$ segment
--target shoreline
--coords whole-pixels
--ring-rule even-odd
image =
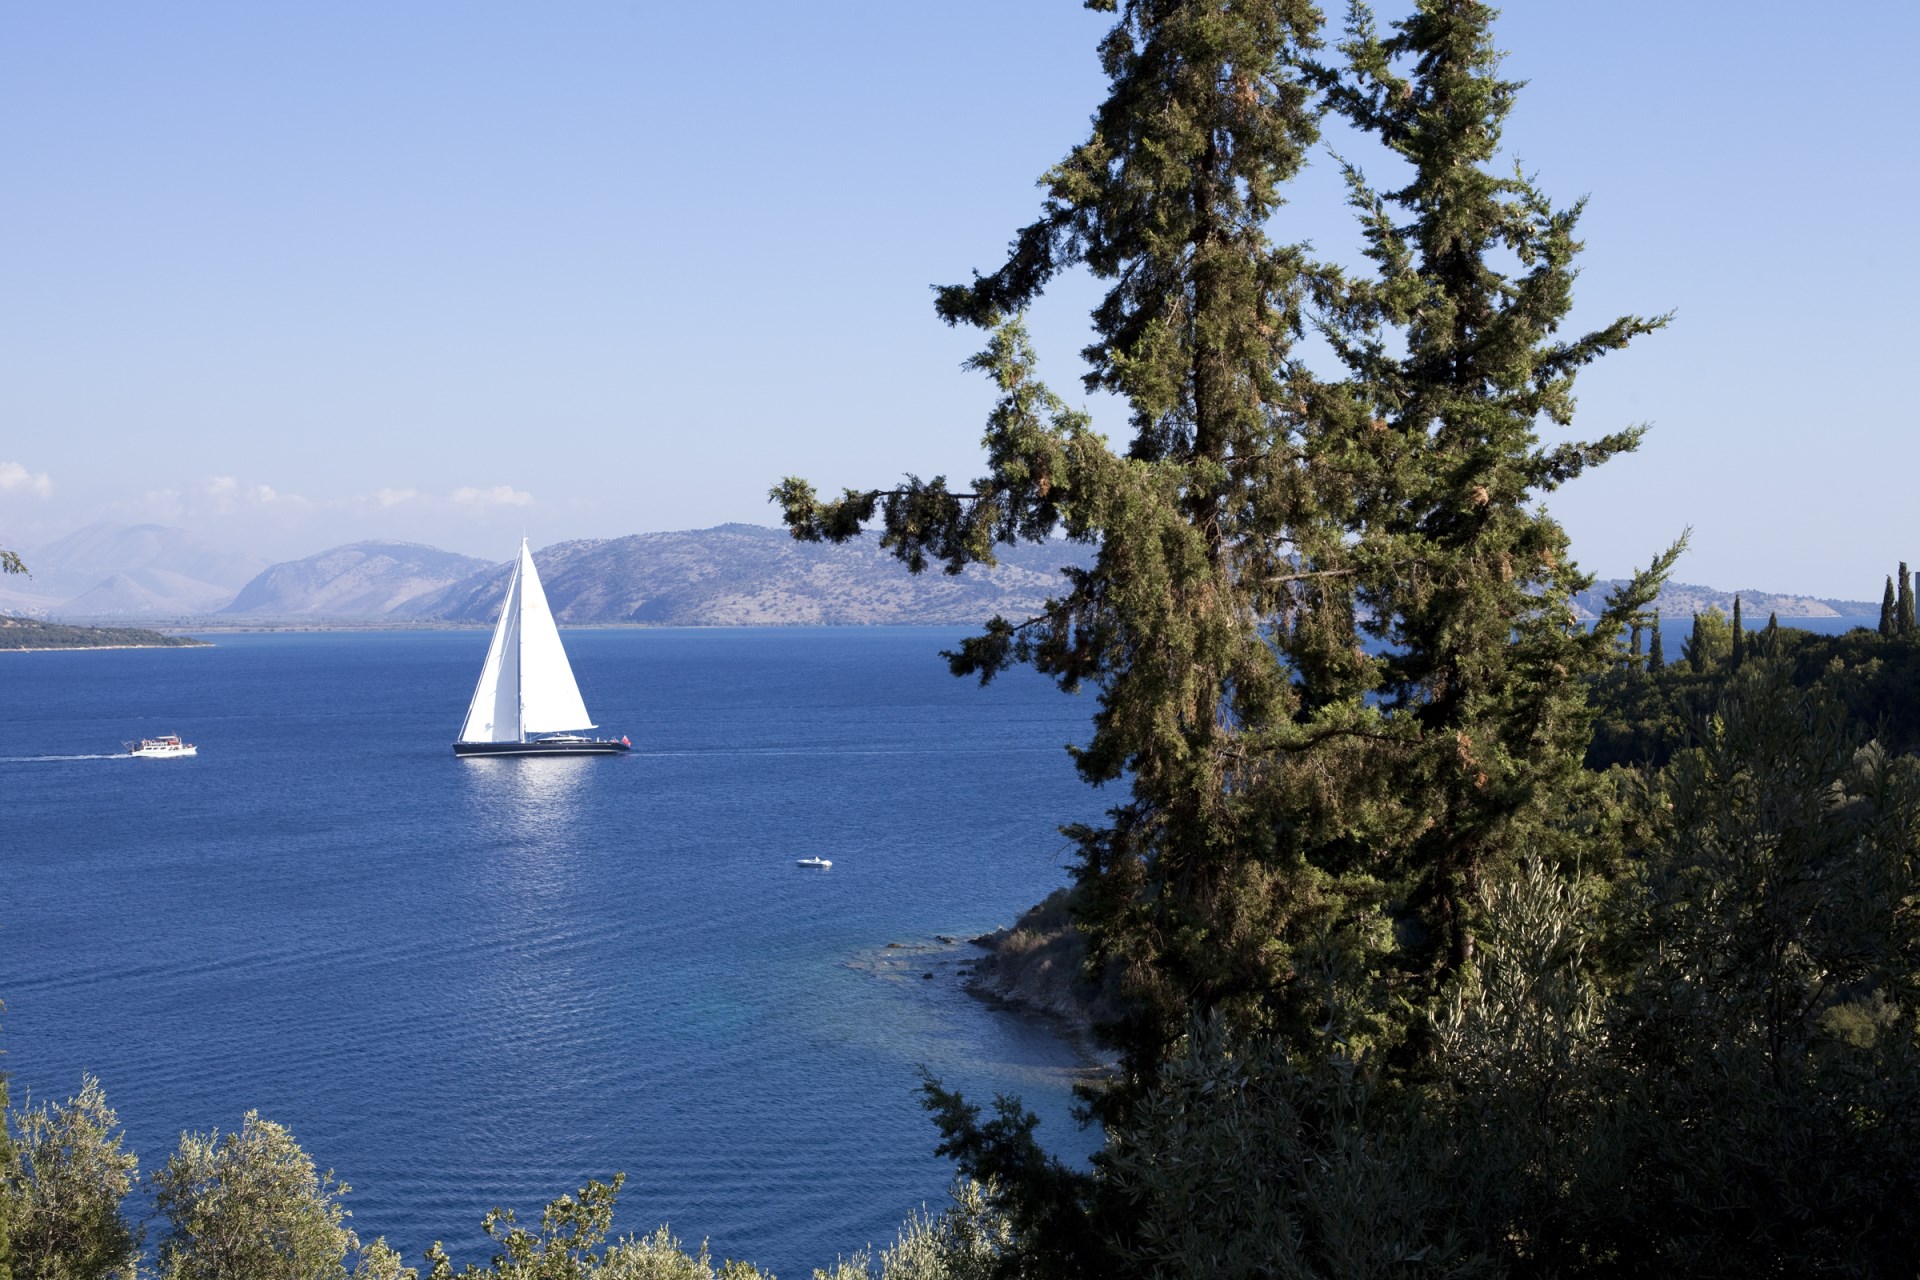
[[[197,641],[193,643],[177,644],[131,644],[97,645],[31,646],[0,646],[0,653],[86,652],[113,650],[153,649],[158,650],[186,650],[217,647],[211,642]]]

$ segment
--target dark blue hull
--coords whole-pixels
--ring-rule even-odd
[[[631,746],[623,740],[560,739],[517,742],[455,742],[452,749],[457,756],[549,756],[626,753]]]

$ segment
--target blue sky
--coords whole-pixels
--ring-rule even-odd
[[[1109,21],[1069,0],[734,5],[341,3],[0,7],[0,484],[0,545],[32,545],[95,519],[159,520],[282,558],[363,537],[396,536],[499,557],[524,528],[536,543],[774,518],[764,491],[787,472],[833,487],[919,474],[975,475],[987,390],[958,367],[978,341],[935,320],[927,287],[991,266],[1038,201],[1033,180],[1082,135],[1103,87],[1092,48]],[[1620,575],[1692,524],[1681,580],[1873,598],[1894,557],[1920,561],[1910,493],[1920,482],[1920,444],[1905,397],[1917,286],[1909,59],[1920,38],[1920,5],[1867,2],[1844,15],[1779,2],[1574,5],[1510,4],[1498,30],[1510,75],[1528,80],[1506,141],[1558,201],[1589,195],[1577,321],[1673,309],[1675,325],[1582,378],[1580,433],[1650,421],[1649,444],[1550,499],[1589,570]],[[1038,307],[1033,324],[1051,382],[1074,398],[1093,284],[1069,278]],[[1273,228],[1341,257],[1356,238],[1324,160]],[[1094,401],[1097,421],[1121,429],[1116,407]]]

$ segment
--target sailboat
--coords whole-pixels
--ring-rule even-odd
[[[524,538],[470,707],[453,750],[459,756],[612,754],[631,750],[628,740],[595,739],[573,731],[595,728],[584,705],[526,541]]]

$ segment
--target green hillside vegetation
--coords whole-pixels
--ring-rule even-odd
[[[928,1079],[923,1094],[961,1179],[945,1212],[909,1219],[893,1249],[814,1273],[837,1280],[1008,1277],[1912,1276],[1920,1237],[1920,766],[1912,747],[1914,604],[1904,565],[1878,631],[1824,639],[1703,612],[1682,639],[1648,612],[1681,546],[1657,549],[1586,626],[1572,606],[1592,585],[1539,498],[1637,445],[1638,431],[1568,439],[1578,370],[1666,323],[1625,315],[1583,334],[1560,331],[1573,306],[1579,204],[1560,206],[1497,154],[1522,86],[1501,78],[1491,9],[1472,0],[1424,0],[1385,30],[1355,3],[1334,43],[1308,0],[1087,0],[1117,18],[1100,50],[1110,89],[1000,266],[937,293],[939,315],[983,334],[973,367],[995,385],[982,478],[821,492],[796,476],[773,489],[795,538],[842,543],[878,522],[879,545],[916,571],[993,563],[997,549],[1065,534],[1090,554],[1033,616],[997,618],[948,656],[956,674],[984,680],[1024,663],[1098,703],[1077,769],[1112,800],[1102,823],[1074,826],[1073,915],[1089,980],[1113,983],[1096,1031],[1119,1058],[1113,1079],[1084,1096],[1106,1144],[1089,1169],[1048,1154],[1017,1098],[982,1105]],[[160,1276],[402,1276],[402,1260],[346,1230],[334,1185],[277,1126],[250,1115],[238,1133],[190,1135],[154,1179]],[[131,1173],[102,1102],[83,1095],[64,1110],[16,1113],[0,1209],[18,1276],[82,1276],[133,1265],[119,1201]],[[536,1228],[490,1212],[493,1262],[457,1274],[525,1277],[757,1275],[658,1235],[612,1239],[617,1176],[550,1203]],[[1131,405],[1131,439],[1111,443],[1043,381],[1021,314],[1061,272],[1084,266],[1101,285],[1086,381]],[[1366,260],[1336,265],[1284,240],[1286,184],[1317,150],[1328,113],[1348,126],[1346,181]],[[1323,338],[1338,368],[1308,366],[1307,333]],[[425,1274],[456,1275],[436,1246]]]
[[[0,650],[13,649],[19,650],[204,646],[207,642],[183,636],[171,636],[145,628],[81,626],[53,623],[27,618],[0,616]]]
[[[1742,635],[1740,663],[1735,660],[1733,626],[1726,616],[1711,612],[1696,617],[1679,662],[1659,662],[1629,652],[1597,681],[1592,697],[1597,716],[1586,758],[1589,767],[1667,765],[1677,751],[1706,737],[1728,684],[1745,662],[1763,662],[1778,669],[1796,691],[1832,709],[1898,756],[1920,753],[1920,632],[1885,633],[1862,627],[1837,635],[1820,635],[1773,623]]]

